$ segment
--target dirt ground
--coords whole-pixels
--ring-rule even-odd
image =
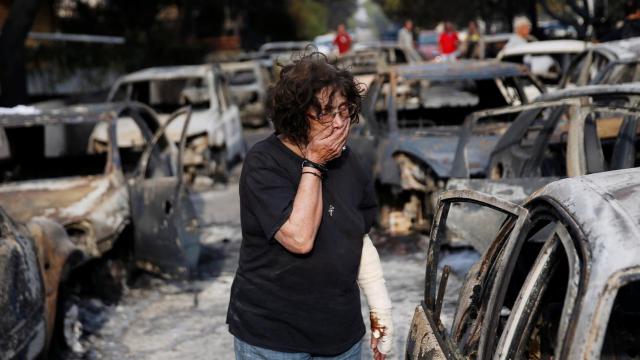
[[[107,305],[96,299],[85,298],[79,301],[79,316],[83,325],[83,335],[80,342],[83,351],[68,354],[67,359],[233,359],[233,338],[228,332],[225,319],[230,289],[237,263],[241,240],[237,172],[229,185],[193,195],[201,217],[203,253],[195,280],[185,282],[169,281],[145,275],[138,278],[127,290],[118,305]],[[421,299],[424,287],[425,255],[426,237],[413,237],[405,239],[382,239],[378,236],[379,249],[388,289],[392,299],[395,331],[393,352],[389,359],[404,359],[404,347],[414,309]],[[453,303],[465,272],[477,257],[474,253],[461,252],[449,255],[448,263],[456,264],[447,288],[447,296],[443,314],[444,323],[449,325],[453,317]],[[371,359],[371,352],[368,346],[369,331],[363,340],[363,359]],[[363,298],[361,311],[368,327],[368,308]]]

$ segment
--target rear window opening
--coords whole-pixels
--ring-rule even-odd
[[[93,122],[83,124],[58,124],[4,129],[9,143],[9,157],[0,160],[0,174],[2,182],[7,182],[79,176],[99,175],[104,174],[108,159],[107,152],[96,153],[90,149],[89,144],[90,135],[95,125]]]
[[[159,113],[168,114],[173,112],[186,105],[190,105],[195,109],[205,109],[210,107],[210,97],[209,90],[206,79],[201,77],[187,77],[185,78],[176,78],[165,80],[154,80],[140,81],[124,84],[115,94],[120,94],[124,92],[123,88],[131,87],[129,98],[126,100],[141,102],[150,106]]]

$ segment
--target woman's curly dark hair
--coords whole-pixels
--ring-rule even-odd
[[[330,64],[324,54],[317,52],[313,52],[300,58],[282,68],[279,81],[269,89],[269,95],[267,103],[267,117],[272,121],[276,134],[280,134],[299,144],[307,144],[309,126],[307,114],[310,109],[317,114],[333,109],[322,109],[317,97],[320,91],[325,88],[333,89],[329,99],[331,105],[334,94],[341,93],[346,99],[351,111],[350,119],[352,124],[357,123],[364,91],[364,85],[356,81],[351,73],[344,69],[340,69]]]

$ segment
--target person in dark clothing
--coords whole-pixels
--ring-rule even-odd
[[[360,342],[365,332],[360,306],[360,287],[368,300],[373,326],[371,344],[375,359],[384,359],[390,348],[392,335],[391,304],[386,290],[378,256],[367,235],[376,217],[376,202],[372,178],[346,145],[351,125],[357,121],[363,90],[350,73],[330,65],[324,55],[314,52],[283,68],[278,82],[270,91],[268,115],[274,126],[275,133],[253,146],[246,155],[239,186],[241,210],[242,242],[238,267],[232,287],[227,317],[228,329],[235,337],[236,359],[312,359],[316,357],[340,359],[361,359]]]

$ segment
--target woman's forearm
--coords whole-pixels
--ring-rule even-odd
[[[292,211],[289,217],[275,235],[276,240],[280,242],[286,249],[294,253],[303,254],[310,252],[313,247],[315,238],[321,221],[323,204],[322,201],[322,184],[320,174],[317,170],[309,169],[305,168],[304,172],[312,172],[317,175],[307,174],[303,173],[294,199]]]

